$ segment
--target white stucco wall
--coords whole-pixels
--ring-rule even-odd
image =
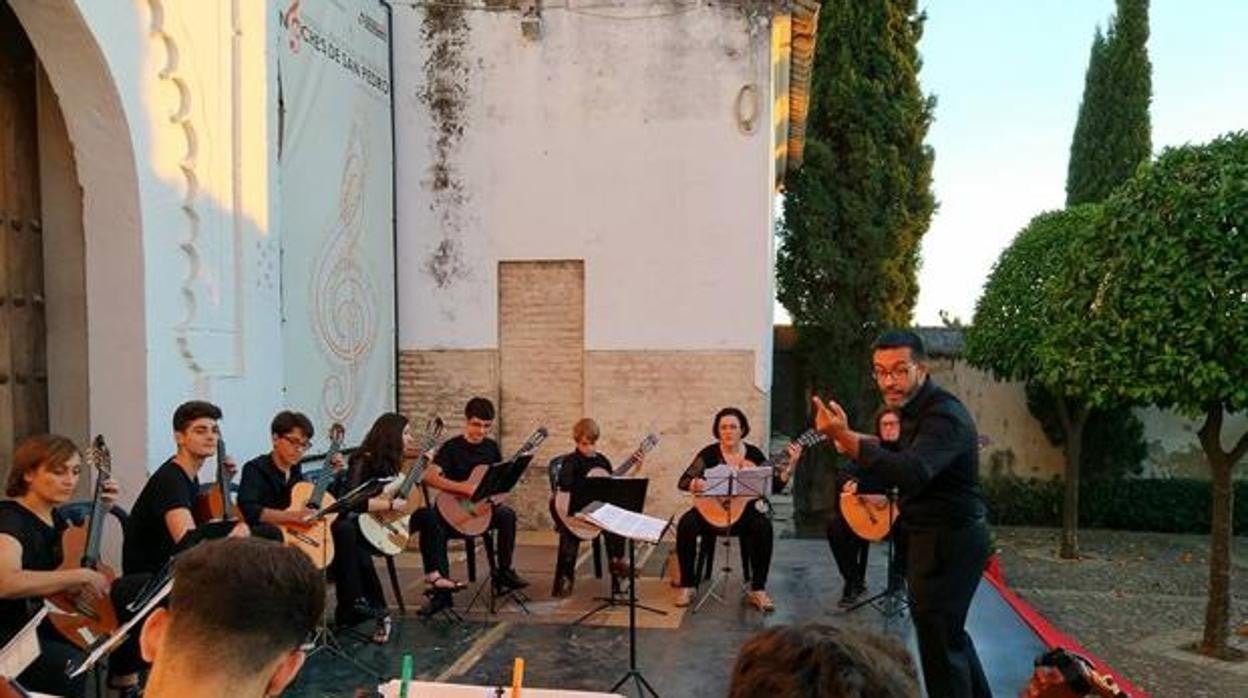
[[[574,13],[551,7],[543,13],[541,40],[524,39],[516,12],[427,13],[424,8],[395,8],[400,349],[473,349],[498,347],[497,264],[500,260],[585,259],[585,343],[588,350],[679,349],[746,349],[756,352],[756,385],[765,390],[770,385],[771,271],[773,215],[770,92],[770,30],[763,19],[752,37],[739,9],[701,6],[648,19],[621,19],[655,11],[653,5],[602,11],[616,16]],[[743,134],[737,123],[737,95],[746,84],[755,84],[759,98],[754,131]]]
[[[274,211],[276,185],[269,91],[273,76],[268,42],[275,34],[267,4],[234,0],[210,3],[118,2],[110,0],[14,0],[13,6],[47,70],[65,117],[83,191],[89,343],[91,431],[108,434],[122,484],[131,498],[141,486],[146,471],[172,453],[169,419],[175,405],[198,396],[219,403],[227,414],[223,427],[234,452],[250,456],[267,445],[267,421],[281,404],[282,375],[280,345],[279,288],[259,283],[267,266],[277,264]]]

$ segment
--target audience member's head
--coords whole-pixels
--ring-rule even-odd
[[[153,663],[146,696],[157,698],[169,696],[224,695],[243,697],[278,695],[294,679],[306,656],[300,648],[314,630],[325,605],[325,586],[321,575],[304,554],[295,548],[256,538],[226,538],[206,542],[181,554],[174,563],[174,580],[168,609],[157,609],[146,622],[140,639],[144,658]]]
[[[734,668],[730,690],[730,698],[882,698],[907,698],[920,695],[915,673],[905,649],[893,640],[866,631],[823,625],[799,625],[773,628],[751,637],[741,648]]]

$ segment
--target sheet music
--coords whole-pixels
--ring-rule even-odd
[[[668,521],[654,517],[629,511],[607,503],[593,502],[585,507],[577,516],[605,530],[628,539],[657,543],[668,526]]]
[[[90,653],[69,674],[69,678],[74,678],[89,670],[97,661],[121,643],[135,626],[143,621],[155,606],[159,604],[172,590],[173,580],[171,577],[139,610],[130,620],[118,628],[106,641],[98,643]]]
[[[738,469],[722,464],[705,470],[702,476],[708,486],[699,496],[726,496],[730,494],[737,496],[768,496],[772,493],[771,489],[773,474],[773,467],[746,467]]]
[[[48,613],[51,606],[45,601],[42,607],[0,651],[0,677],[15,678],[19,675],[39,656],[41,649],[37,635],[36,629]]]

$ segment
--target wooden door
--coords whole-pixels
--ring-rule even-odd
[[[39,167],[36,122],[36,59],[34,50],[6,2],[0,5],[0,464],[6,475],[14,445],[26,436],[48,430],[45,307],[43,290],[42,227],[40,217]]]

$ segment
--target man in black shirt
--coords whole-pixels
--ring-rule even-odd
[[[921,339],[911,331],[895,330],[882,334],[873,347],[874,376],[887,406],[901,408],[902,432],[898,450],[884,449],[876,438],[850,431],[845,412],[837,403],[813,397],[817,428],[837,443],[837,448],[888,485],[899,487],[909,549],[907,577],[913,600],[913,616],[926,688],[932,698],[990,697],[991,692],[964,622],[989,553],[985,508],[978,484],[978,449],[976,427],[960,400],[936,385],[928,375],[925,351]]]
[[[272,450],[247,462],[243,467],[237,503],[244,520],[253,530],[272,529],[269,537],[281,540],[282,536],[278,526],[303,524],[309,511],[289,511],[292,488],[304,479],[299,461],[310,445],[314,430],[310,420],[303,413],[286,410],[278,413],[271,422]],[[345,464],[340,454],[335,454],[328,466],[340,472]]]
[[[245,523],[198,528],[192,513],[199,492],[198,471],[208,458],[215,456],[219,437],[218,421],[223,414],[217,406],[203,401],[188,401],[175,410],[172,421],[177,453],[158,468],[149,478],[135,502],[126,526],[123,547],[123,568],[126,574],[141,573],[157,573],[174,554],[205,539],[227,533],[234,536],[248,536],[249,530]]]
[[[423,483],[433,488],[465,497],[471,496],[476,488],[467,481],[475,466],[493,464],[502,461],[502,455],[496,442],[486,436],[495,418],[495,410],[491,400],[474,396],[465,406],[465,422],[462,434],[447,441],[439,447],[431,465],[423,477]],[[510,507],[501,503],[492,505],[492,517],[488,527],[497,531],[496,554],[496,568],[493,573],[494,584],[502,590],[520,589],[528,586],[528,582],[521,578],[512,567],[516,536],[516,515]],[[450,530],[449,524],[439,515],[439,526],[432,527],[446,531]]]

